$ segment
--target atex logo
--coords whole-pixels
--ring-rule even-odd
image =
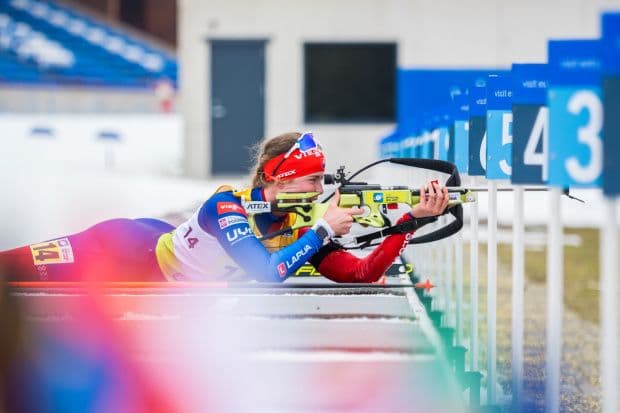
[[[270,202],[260,201],[247,201],[249,202],[244,202],[243,205],[245,209],[248,213],[252,213],[254,214],[271,212],[271,206]]]
[[[246,238],[252,234],[252,230],[249,226],[245,226],[240,228],[236,228],[230,231],[226,232],[226,236],[228,241],[232,244],[234,244],[239,241]]]
[[[244,217],[236,215],[231,215],[233,216],[228,216],[221,218],[218,219],[218,223],[221,230],[235,224],[245,222],[248,220]]]

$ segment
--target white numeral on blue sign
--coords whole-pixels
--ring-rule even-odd
[[[480,163],[484,171],[485,170],[486,172],[487,166],[486,154],[487,140],[487,133],[485,132],[482,139],[480,147],[480,151],[479,155],[480,159]]]
[[[571,178],[578,182],[585,183],[595,180],[602,173],[602,142],[600,134],[603,124],[603,109],[602,104],[598,96],[590,91],[585,90],[575,93],[570,99],[567,106],[570,113],[576,115],[580,114],[582,110],[586,109],[589,113],[589,120],[588,124],[578,129],[578,141],[588,146],[590,151],[590,161],[587,165],[583,166],[575,156],[568,158],[565,163],[566,169]]]
[[[513,114],[509,112],[502,114],[502,137],[501,142],[502,146],[512,144],[513,138],[512,140],[511,126],[513,118]],[[508,175],[512,175],[512,167],[508,163],[506,159],[502,159],[499,164],[500,168],[502,172]]]
[[[525,148],[523,162],[526,165],[540,165],[542,170],[542,180],[547,182],[548,176],[548,130],[547,126],[548,120],[548,107],[541,107],[538,112],[536,119],[529,137]],[[536,148],[540,145],[541,146],[542,152],[536,152]],[[540,144],[542,138],[542,146]]]

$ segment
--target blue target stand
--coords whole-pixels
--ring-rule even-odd
[[[612,413],[620,411],[620,402],[618,391],[620,380],[618,348],[620,348],[620,307],[618,295],[620,266],[617,253],[619,243],[617,221],[618,195],[620,195],[620,117],[620,13],[607,13],[602,16],[602,84],[603,106],[603,192],[607,197],[604,202],[604,216],[600,240],[601,249],[600,278],[601,302],[601,359],[602,413]]]
[[[512,168],[511,164],[512,158],[512,88],[510,76],[504,75],[489,75],[487,82],[486,93],[486,124],[487,132],[486,155],[486,176],[488,180],[509,179],[512,173]]]
[[[487,103],[486,90],[486,79],[481,78],[476,80],[475,84],[470,91],[469,108],[469,151],[468,172],[470,176],[484,176],[486,169],[486,107]]]
[[[601,77],[601,42],[597,40],[558,40],[548,42],[549,84],[548,88],[549,122],[549,177],[548,184],[552,187],[550,195],[550,212],[548,232],[547,265],[547,320],[546,381],[546,408],[549,413],[558,413],[560,409],[560,399],[563,297],[563,235],[560,200],[562,189],[571,186],[599,188],[602,182],[603,148],[602,136],[603,116],[600,81]]]
[[[511,182],[515,184],[544,184],[548,179],[548,117],[547,96],[548,72],[546,64],[513,64],[512,71],[513,105],[512,103],[513,125],[512,169]]]
[[[525,315],[524,302],[525,280],[525,219],[524,184],[545,184],[548,173],[548,109],[546,105],[548,78],[546,64],[513,64],[511,72],[512,102],[512,168],[511,181],[514,185],[514,209],[512,227],[512,348],[511,360],[512,382],[512,409],[519,412],[523,410],[524,346],[524,325]]]
[[[512,142],[512,88],[510,76],[491,74],[486,81],[486,145],[482,139],[480,153],[481,158],[486,146],[486,158],[485,175],[488,181],[488,215],[487,224],[488,228],[487,255],[487,388],[487,404],[494,405],[497,401],[496,389],[497,375],[497,345],[496,341],[497,285],[497,181],[509,179],[512,172],[511,160]],[[480,109],[483,105],[477,105]]]
[[[420,137],[420,157],[426,159],[433,159],[435,152],[435,147],[433,139],[433,118],[431,114],[426,111],[423,116]]]
[[[450,160],[451,147],[453,152],[453,145],[451,144],[453,132],[451,134],[451,116],[448,112],[448,108],[441,108],[436,115],[436,143],[437,147],[436,154],[436,158],[441,160],[448,161]]]
[[[597,40],[574,40],[570,41],[549,41],[550,86],[548,90],[549,112],[549,185],[556,186],[600,187],[602,183],[602,143],[603,109],[601,87],[601,42]]]
[[[468,173],[469,141],[469,108],[470,106],[468,93],[460,92],[457,94],[453,95],[453,134],[454,138],[452,147],[453,161],[461,173]]]
[[[604,138],[603,165],[604,169],[603,178],[603,190],[606,195],[615,196],[620,195],[620,71],[620,13],[603,15],[602,23],[603,31],[602,47],[603,59],[603,75],[604,117],[604,127],[603,136],[608,138]]]

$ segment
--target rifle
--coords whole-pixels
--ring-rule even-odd
[[[354,245],[346,249],[355,249],[376,246],[371,241],[391,234],[409,232],[414,229],[410,221],[395,225],[392,225],[387,215],[387,210],[397,208],[399,204],[405,204],[412,207],[420,202],[420,190],[403,186],[385,186],[351,181],[355,176],[372,167],[386,162],[440,172],[449,175],[445,183],[449,196],[448,206],[442,215],[451,215],[454,219],[446,225],[420,236],[415,236],[409,240],[409,244],[421,244],[444,239],[458,232],[463,227],[463,204],[477,201],[476,192],[487,192],[489,188],[461,188],[461,179],[456,165],[446,161],[431,159],[401,158],[388,158],[369,164],[347,177],[344,166],[339,167],[336,174],[324,174],[324,184],[336,184],[340,193],[339,207],[361,207],[365,214],[354,216],[354,221],[365,227],[381,228],[381,230],[354,238]],[[324,215],[328,207],[327,201],[334,195],[333,193],[321,202],[314,202],[320,193],[314,192],[305,193],[280,193],[276,196],[277,206],[271,211],[278,212],[296,213],[296,220],[292,226],[264,236],[261,240],[283,234],[302,227],[311,226]],[[543,187],[528,187],[525,191],[548,191]],[[564,189],[564,194],[570,198],[584,202],[570,194],[568,189]],[[436,221],[437,217],[421,219],[426,223]],[[497,191],[513,191],[513,188],[498,188]]]
[[[339,207],[361,207],[366,213],[354,217],[354,221],[366,227],[382,228],[379,231],[356,238],[352,249],[373,246],[370,241],[395,233],[409,232],[413,229],[410,222],[392,226],[387,214],[387,210],[396,208],[400,204],[414,205],[420,202],[420,190],[402,186],[387,187],[361,182],[352,182],[353,178],[362,172],[380,163],[387,162],[442,172],[449,175],[445,184],[448,188],[450,199],[448,206],[444,214],[452,215],[455,219],[447,225],[422,236],[412,238],[409,242],[413,244],[430,242],[445,238],[459,231],[463,225],[462,203],[475,202],[475,194],[468,189],[460,187],[460,176],[455,165],[449,162],[429,159],[391,158],[378,161],[368,165],[347,177],[342,165],[334,175],[325,174],[325,184],[337,184],[340,192]],[[333,194],[320,203],[314,201],[319,194],[315,192],[305,193],[281,193],[277,195],[277,206],[271,211],[278,212],[296,213],[296,220],[292,226],[270,234],[265,235],[262,239],[267,239],[303,227],[311,226],[324,215],[328,207],[327,203]],[[435,221],[437,217],[426,219],[425,223]]]

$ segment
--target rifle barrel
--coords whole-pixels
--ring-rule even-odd
[[[484,187],[447,187],[449,193],[460,193],[464,194],[468,192],[488,192],[488,188]],[[548,188],[542,187],[525,187],[524,190],[529,192],[531,191],[535,192],[544,191],[548,191]],[[497,188],[497,191],[505,192],[514,191],[516,188],[508,187]],[[419,189],[412,189],[411,191],[413,195],[419,195]]]
[[[468,190],[474,192],[487,192],[489,189],[486,187],[448,187],[449,192],[455,192],[466,191]],[[524,187],[523,190],[529,192],[533,192],[548,191],[550,188],[542,187]],[[513,187],[500,187],[496,188],[497,191],[506,192],[514,191],[516,189]]]

